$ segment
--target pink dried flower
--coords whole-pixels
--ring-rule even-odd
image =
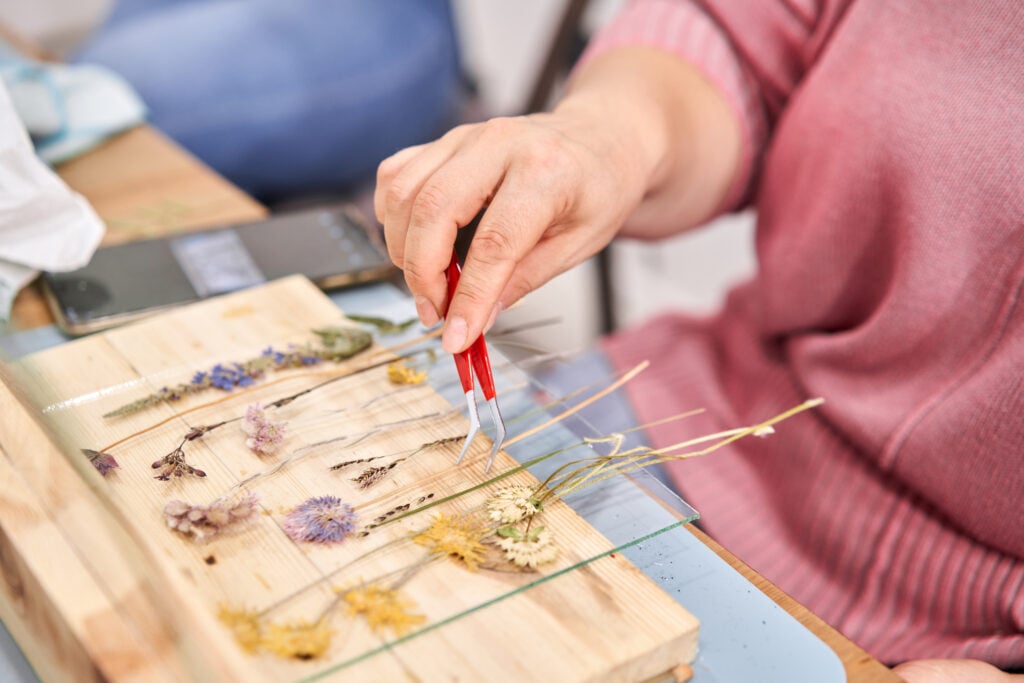
[[[352,507],[334,496],[328,495],[308,499],[288,513],[283,525],[285,531],[293,540],[323,543],[337,543],[343,541],[354,529],[358,516]]]
[[[242,423],[242,428],[247,437],[246,446],[260,455],[269,455],[275,453],[284,438],[286,429],[286,422],[277,422],[267,419],[265,411],[259,403],[249,405]]]
[[[180,500],[175,499],[168,502],[163,511],[166,523],[170,528],[199,540],[212,536],[237,523],[251,519],[256,514],[258,507],[258,497],[252,492],[235,501],[220,501],[207,505],[192,505]]]
[[[83,455],[84,453],[90,462],[101,475],[105,477],[109,473],[115,469],[119,468],[119,464],[113,456],[109,454],[90,449],[82,449]]]

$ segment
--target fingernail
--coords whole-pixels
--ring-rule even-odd
[[[440,319],[436,310],[431,302],[425,296],[416,296],[414,301],[418,316],[424,326],[429,327],[435,326]]]
[[[484,328],[484,335],[492,328],[495,323],[498,316],[503,309],[501,302],[495,304],[493,308],[489,318]]]
[[[461,317],[451,317],[447,319],[442,337],[442,346],[445,351],[449,353],[455,353],[461,351],[465,345],[467,334],[467,324],[465,319]]]

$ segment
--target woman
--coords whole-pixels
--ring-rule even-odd
[[[616,234],[652,239],[701,224],[720,212],[755,204],[760,271],[754,281],[734,291],[720,315],[705,321],[670,314],[606,340],[603,347],[616,367],[650,358],[656,365],[630,384],[630,399],[641,423],[701,405],[707,416],[649,430],[654,446],[766,417],[812,396],[825,396],[825,406],[784,425],[771,439],[743,441],[726,454],[679,463],[668,472],[717,540],[840,629],[910,680],[1000,680],[1024,666],[1024,434],[1024,134],[1024,6],[1008,1],[779,0],[760,2],[641,0],[631,4],[589,47],[562,102],[550,113],[456,128],[434,143],[403,150],[380,165],[375,200],[394,262],[403,268],[424,324],[434,324],[447,306],[443,274],[457,229],[487,205],[445,321],[445,350],[461,351],[516,299],[605,246]]]

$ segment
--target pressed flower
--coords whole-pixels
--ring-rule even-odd
[[[257,612],[245,609],[234,609],[222,605],[217,615],[219,620],[230,629],[237,642],[246,652],[254,653],[259,649],[262,639],[262,631]]]
[[[440,513],[433,520],[429,528],[413,536],[414,542],[429,549],[433,553],[441,553],[457,557],[463,561],[470,570],[475,571],[483,558],[485,550],[481,540],[485,534],[484,528],[474,518],[454,516]]]
[[[486,506],[489,518],[494,521],[506,524],[514,523],[533,515],[542,509],[542,503],[534,497],[535,492],[534,488],[526,486],[511,486],[500,489],[487,501]]]
[[[311,623],[304,620],[286,623],[269,623],[263,632],[260,646],[264,649],[281,657],[305,660],[316,658],[324,654],[329,647],[332,632],[324,620]]]
[[[177,499],[169,501],[165,506],[163,512],[168,527],[200,540],[214,535],[235,524],[252,519],[255,515],[258,508],[258,497],[252,492],[234,501],[221,501],[206,505],[192,505]]]
[[[323,543],[335,543],[343,541],[354,529],[358,516],[351,506],[342,502],[338,497],[327,495],[308,499],[290,511],[284,521],[284,530],[293,540]]]
[[[152,468],[162,470],[155,478],[159,480],[167,481],[173,478],[179,478],[187,475],[199,477],[205,477],[206,473],[202,470],[189,465],[186,461],[185,453],[180,445],[176,449],[162,458],[152,463]]]
[[[525,533],[513,528],[507,527],[500,530],[494,543],[503,550],[507,560],[518,566],[532,568],[553,561],[558,556],[558,549],[554,542],[553,534],[542,526]]]
[[[378,332],[383,335],[392,335],[401,333],[414,324],[419,320],[417,317],[410,318],[404,321],[398,322],[375,316],[346,313],[346,317],[352,321],[371,325],[377,328]]]
[[[425,381],[427,374],[426,370],[417,371],[409,367],[404,360],[398,360],[387,365],[387,375],[390,382],[396,385],[416,385]]]
[[[229,392],[238,387],[244,388],[251,386],[268,372],[317,364],[323,361],[340,362],[368,348],[372,343],[372,335],[367,331],[353,327],[340,328],[330,328],[312,331],[320,338],[320,347],[316,348],[310,344],[290,348],[285,353],[268,346],[259,356],[240,362],[218,363],[208,370],[196,370],[188,382],[162,388],[154,393],[121,406],[105,414],[104,417],[116,417],[131,414],[165,402],[171,402],[212,389]]]
[[[103,476],[105,476],[115,469],[119,468],[119,464],[113,456],[108,453],[101,452],[91,449],[82,449],[83,454],[87,457],[96,470]]]
[[[375,583],[337,591],[348,606],[348,614],[355,616],[363,616],[373,631],[380,633],[390,629],[396,636],[401,636],[426,621],[426,616],[411,612],[415,607],[415,603],[394,590]]]
[[[247,435],[246,446],[252,451],[262,455],[269,455],[276,452],[284,438],[286,429],[286,423],[269,420],[263,407],[258,403],[253,403],[247,407],[242,423],[242,430]]]

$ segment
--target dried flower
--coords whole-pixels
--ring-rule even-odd
[[[486,533],[481,524],[471,517],[460,517],[439,513],[426,530],[414,535],[412,539],[416,544],[426,547],[432,553],[441,553],[457,557],[462,560],[471,571],[476,571],[486,550],[480,541]]]
[[[281,624],[274,623],[268,624],[262,637],[260,644],[263,649],[282,657],[309,660],[323,655],[329,647],[332,632],[323,619],[312,624],[302,620]]]
[[[371,325],[377,328],[378,332],[383,335],[392,335],[401,333],[418,321],[418,318],[414,317],[401,322],[396,322],[381,317],[348,313],[345,316],[352,321]]]
[[[321,359],[334,361],[346,359],[367,348],[372,344],[372,335],[367,331],[361,328],[353,326],[336,326],[311,330],[318,337],[323,349],[317,354]]]
[[[380,515],[374,518],[373,522],[365,526],[364,530],[359,532],[356,536],[363,537],[368,535],[370,530],[378,527],[387,522],[397,515],[408,512],[412,508],[417,507],[434,498],[435,494],[431,492],[418,497],[413,501],[401,504],[392,508]]]
[[[233,502],[221,501],[206,505],[192,505],[178,499],[170,500],[165,506],[163,512],[168,527],[197,539],[203,539],[214,535],[235,524],[252,519],[258,510],[258,497],[252,492]]]
[[[507,560],[521,567],[535,568],[539,565],[553,561],[558,556],[558,549],[554,542],[553,534],[542,526],[524,533],[513,527],[505,527],[498,530],[498,537],[493,543],[503,550]]]
[[[246,446],[252,451],[261,455],[269,455],[275,452],[284,438],[286,429],[286,422],[277,422],[267,419],[265,411],[259,403],[253,403],[247,407],[245,416],[242,422],[242,430],[247,435]]]
[[[390,382],[396,385],[416,385],[425,381],[427,374],[426,370],[418,371],[411,368],[401,359],[391,363],[387,367],[387,375]]]
[[[187,464],[184,451],[182,449],[182,444],[170,453],[162,458],[152,463],[152,469],[161,469],[161,472],[154,478],[164,481],[188,475],[199,477],[205,477],[206,473],[202,470]]]
[[[355,477],[350,480],[358,484],[360,489],[368,489],[383,478],[390,470],[397,466],[400,461],[396,461],[384,466],[376,466],[368,468]]]
[[[312,331],[320,338],[321,348],[315,348],[310,344],[289,347],[287,351],[278,351],[269,346],[258,356],[241,362],[219,363],[208,370],[196,371],[188,382],[162,388],[154,393],[132,402],[123,405],[105,414],[104,417],[115,417],[134,413],[162,403],[178,401],[185,397],[211,389],[231,391],[238,387],[248,387],[265,376],[268,371],[307,366],[325,361],[340,362],[368,348],[372,343],[372,335],[367,331],[354,327],[339,327]]]
[[[397,636],[401,636],[426,621],[426,616],[412,612],[416,604],[400,594],[397,590],[384,587],[378,584],[369,584],[362,586],[338,591],[348,606],[348,614],[355,616],[362,615],[374,632],[381,633],[389,629]]]
[[[262,639],[262,631],[257,613],[247,609],[234,609],[221,605],[217,616],[219,620],[230,629],[239,645],[247,652],[254,653],[259,649]]]
[[[493,521],[508,524],[517,522],[533,515],[542,509],[542,504],[535,496],[535,489],[527,486],[510,486],[498,490],[486,503],[489,518]]]
[[[327,495],[308,499],[289,512],[284,522],[284,529],[289,536],[295,540],[322,543],[337,543],[343,541],[354,529],[358,516],[351,506],[342,502],[338,497]]]
[[[82,453],[87,457],[90,462],[101,475],[105,476],[113,470],[119,468],[119,464],[113,456],[108,453],[101,452],[91,449],[82,449]]]

